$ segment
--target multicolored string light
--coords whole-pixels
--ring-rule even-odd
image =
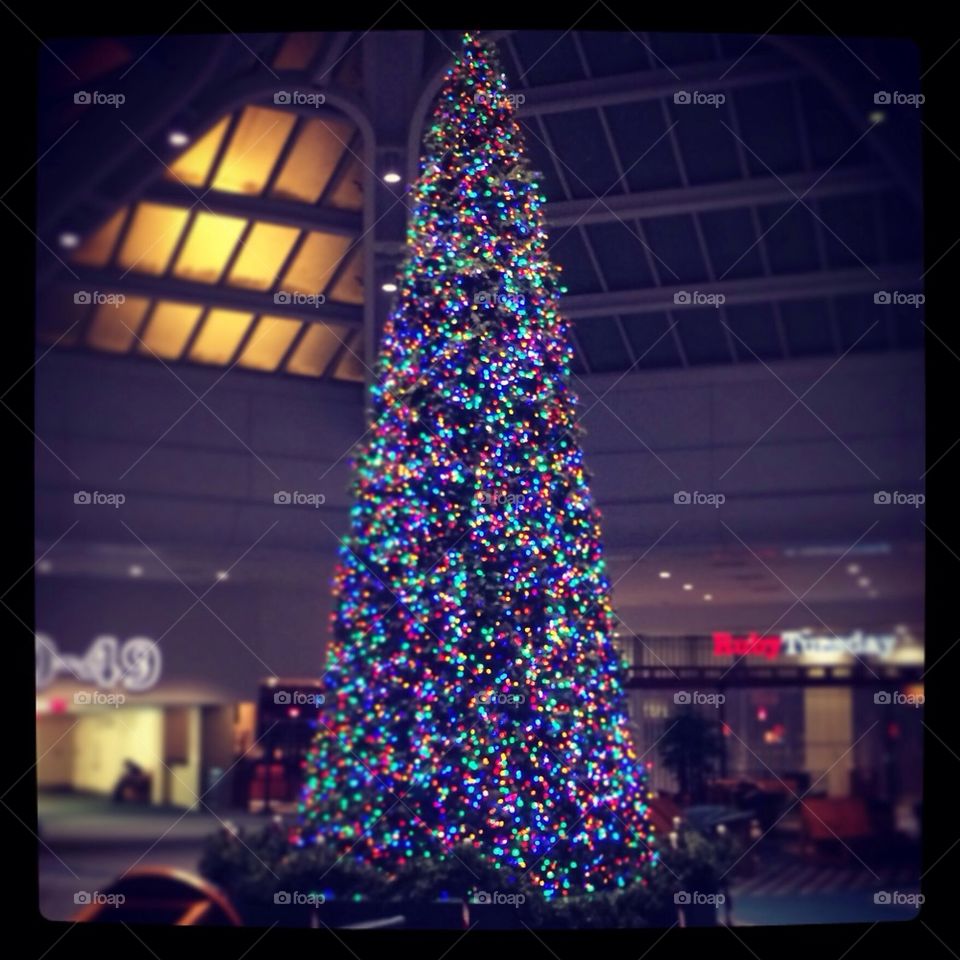
[[[328,651],[325,698],[309,757],[296,845],[319,842],[391,869],[417,858],[441,857],[458,844],[471,843],[513,878],[526,874],[551,897],[625,885],[643,876],[652,859],[645,772],[629,738],[599,527],[578,440],[574,396],[569,387],[571,346],[556,300],[563,289],[547,254],[540,187],[525,158],[521,132],[493,46],[468,34],[442,88],[425,142],[395,309],[386,325],[373,394],[370,433],[357,459],[350,533],[341,548],[335,583],[334,641]]]

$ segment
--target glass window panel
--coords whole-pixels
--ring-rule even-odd
[[[229,114],[222,119],[196,142],[184,150],[167,168],[164,175],[166,179],[192,186],[203,186],[207,181],[210,168],[216,156],[231,118]]]
[[[162,300],[155,308],[149,320],[138,349],[140,353],[165,359],[179,359],[203,309],[197,305]]]
[[[229,281],[232,285],[261,290],[269,289],[275,284],[278,273],[300,233],[298,228],[258,222],[253,227],[244,244],[229,274]]]
[[[208,283],[214,283],[218,281],[247,223],[246,219],[203,212],[196,215],[173,271],[176,276],[193,281]]]
[[[286,366],[288,372],[302,375],[319,376],[323,373],[344,338],[344,332],[342,328],[313,323],[304,335]]]
[[[323,34],[316,32],[298,32],[288,34],[284,40],[276,56],[273,66],[277,69],[304,69],[311,63],[318,50]]]
[[[334,189],[331,193],[329,200],[325,202],[338,209],[361,210],[363,202],[363,184],[366,170],[357,157],[352,157]],[[353,151],[356,152],[356,146],[352,146]]]
[[[362,247],[357,247],[350,256],[349,261],[329,292],[330,299],[351,304],[363,304],[363,297],[362,275],[364,262],[362,255]]]
[[[231,360],[253,317],[252,313],[217,308],[210,310],[201,330],[190,351],[190,359],[203,363],[226,365]]]
[[[324,233],[312,232],[308,236],[295,257],[281,284],[282,291],[312,294],[323,292],[333,273],[351,242],[352,238]]]
[[[130,348],[150,302],[146,297],[124,296],[124,300],[117,304],[101,303],[96,306],[92,322],[86,339],[89,345],[98,349],[111,352],[124,353]]]
[[[346,120],[330,117],[309,120],[304,126],[286,160],[272,190],[272,195],[309,204],[316,203],[327,184],[352,135],[352,125]]]
[[[302,325],[301,321],[278,317],[262,316],[242,352],[238,362],[240,366],[267,371],[276,370],[286,351]]]
[[[246,108],[238,124],[213,180],[213,188],[221,191],[254,195],[261,193],[272,171],[296,118],[294,113],[252,106]]]
[[[365,379],[366,368],[362,361],[360,338],[355,336],[353,341],[349,343],[349,349],[345,350],[340,358],[334,371],[334,377],[337,379],[361,382]]]
[[[153,203],[143,202],[138,205],[117,260],[119,266],[124,269],[157,275],[164,272],[189,216],[189,209]]]
[[[128,207],[124,206],[118,210],[109,219],[86,238],[75,252],[71,258],[73,262],[87,266],[100,267],[104,266],[109,262],[122,226],[127,216]]]

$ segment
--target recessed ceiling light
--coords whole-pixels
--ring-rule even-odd
[[[400,182],[402,178],[400,174],[393,170],[388,170],[383,176],[384,183],[395,184]]]
[[[59,245],[65,249],[74,249],[79,246],[80,238],[75,232],[65,231],[60,234],[58,238]]]
[[[37,571],[42,574],[47,574],[53,571],[53,565],[51,561],[45,558],[38,561],[36,565]]]
[[[389,281],[383,283],[381,287],[383,291],[388,293],[392,293],[396,292],[398,288],[396,283],[390,282]]]
[[[168,133],[167,140],[169,145],[177,148],[186,146],[190,141],[189,135],[183,131],[179,130],[173,130]]]
[[[855,576],[861,572],[861,568],[859,564],[852,563],[847,566],[847,570],[848,574]]]
[[[142,566],[138,564],[133,564],[129,566],[128,571],[129,576],[136,578],[141,577],[144,571]]]
[[[704,602],[705,601],[712,601],[713,599],[713,595],[709,593],[703,595]]]
[[[886,113],[881,110],[870,111],[868,115],[868,120],[873,124],[883,123],[886,118]]]
[[[668,579],[671,577],[671,573],[665,570],[659,571],[659,578],[664,579]]]
[[[695,586],[691,583],[684,583],[681,588],[685,591],[692,591],[694,587]]]
[[[216,572],[216,579],[219,581],[225,581],[229,579],[229,575],[228,571],[221,570]]]
[[[857,583],[861,588],[866,588],[871,586],[871,582],[870,578],[866,576],[858,577]]]

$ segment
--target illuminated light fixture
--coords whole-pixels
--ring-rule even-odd
[[[659,579],[668,579],[672,576],[670,572],[665,570],[659,572]]]
[[[215,575],[217,581],[225,581],[229,579],[229,575],[228,571],[224,570],[219,570]]]
[[[400,173],[391,169],[384,173],[383,178],[384,182],[388,184],[396,184],[400,182],[402,178]]]
[[[870,111],[868,118],[871,124],[877,125],[885,121],[886,117],[886,113],[881,110]]]
[[[37,562],[36,567],[37,571],[42,574],[47,574],[51,573],[53,569],[53,565],[51,561],[47,559],[42,559]]]
[[[683,591],[692,591],[694,587],[695,586],[691,583],[684,583],[682,587]]]
[[[860,564],[852,563],[847,566],[847,570],[848,574],[855,576],[859,574],[861,570]]]
[[[61,247],[65,249],[74,249],[78,247],[80,243],[80,238],[78,234],[70,231],[65,231],[60,234],[58,238],[58,242]]]
[[[144,571],[142,566],[138,564],[133,564],[129,566],[128,571],[129,576],[134,578],[138,578],[142,576]]]
[[[713,599],[713,595],[709,593],[703,595],[704,602],[705,601],[712,601]]]
[[[389,293],[394,293],[397,291],[398,287],[396,283],[388,281],[383,283],[381,287],[382,291]]]
[[[858,577],[857,585],[863,588],[871,587],[871,582],[870,578],[866,576]]]
[[[181,130],[171,130],[167,136],[167,141],[170,146],[177,148],[185,147],[190,141],[190,136],[185,132]]]

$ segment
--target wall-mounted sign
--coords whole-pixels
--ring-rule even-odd
[[[60,653],[53,639],[40,632],[36,636],[36,681],[38,691],[46,688],[57,677],[62,675],[84,683],[93,684],[99,690],[123,688],[132,691],[145,691],[156,685],[162,672],[162,657],[158,643],[146,637],[133,637],[121,643],[116,636],[98,636],[83,655]]]
[[[896,634],[869,634],[859,630],[847,635],[824,634],[807,629],[783,632],[773,635],[763,635],[753,632],[738,636],[728,632],[713,632],[713,652],[714,656],[759,657],[771,660],[786,656],[814,659],[818,656],[848,655],[854,657],[874,657],[882,660],[890,658],[897,644]]]

